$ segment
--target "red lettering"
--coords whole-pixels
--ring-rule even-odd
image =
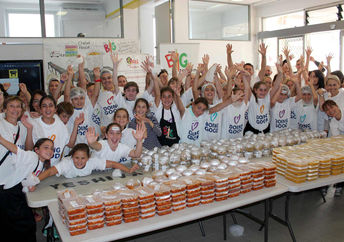
[[[110,50],[111,50],[107,44],[104,44],[104,48],[107,54]]]
[[[171,54],[167,54],[166,56],[165,54],[165,58],[167,62],[169,68],[172,68],[173,66],[173,61],[171,57]]]

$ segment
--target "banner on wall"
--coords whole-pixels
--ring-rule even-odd
[[[44,71],[45,73],[45,90],[48,86],[48,82],[51,78],[55,78],[59,79],[61,74],[65,72],[68,65],[72,65],[75,72],[76,72],[75,79],[79,75],[77,74],[79,61],[77,57],[79,55],[83,56],[85,60],[85,72],[89,74],[92,80],[92,74],[93,68],[98,67],[112,69],[112,62],[110,56],[109,56],[111,52],[117,52],[122,60],[118,68],[118,75],[125,75],[129,81],[135,81],[140,83],[145,80],[145,72],[140,67],[140,63],[144,60],[145,56],[140,54],[138,41],[134,40],[116,39],[89,39],[85,38],[81,39],[69,38],[65,38],[61,39],[44,39],[43,44]]]
[[[178,65],[177,69],[185,69],[188,63],[197,64],[199,61],[199,43],[187,43],[185,44],[179,43],[177,44],[160,44],[160,60],[161,68],[167,70],[170,74],[172,71],[173,63],[171,57],[171,53],[172,51],[176,51],[178,53],[179,57]],[[193,67],[196,68],[196,66]]]

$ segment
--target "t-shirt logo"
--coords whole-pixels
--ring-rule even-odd
[[[282,118],[284,116],[285,112],[285,110],[281,110],[279,113],[279,118]]]
[[[47,138],[53,141],[55,141],[56,137],[56,135],[54,134],[49,137]]]
[[[239,120],[240,122],[241,117],[240,113],[239,115],[234,117],[234,120],[235,124],[238,124]]]
[[[191,126],[192,131],[193,131],[198,127],[199,123],[198,121],[194,122],[193,122]]]
[[[111,96],[107,101],[108,104],[111,105],[114,98],[114,96]]]
[[[214,112],[216,113],[211,114],[210,119],[212,122],[216,119],[217,115],[217,112]]]
[[[260,113],[263,114],[265,106],[263,104],[260,108]]]
[[[300,122],[303,123],[304,122],[306,118],[306,114],[302,115],[304,116],[300,116]]]

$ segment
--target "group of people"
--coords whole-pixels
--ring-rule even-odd
[[[9,96],[6,91],[9,85],[0,85],[0,202],[1,230],[29,241],[35,239],[35,221],[31,210],[27,205],[23,191],[33,191],[38,183],[49,176],[62,175],[68,178],[90,175],[93,170],[114,169],[113,176],[120,176],[122,171],[132,173],[140,167],[132,161],[140,157],[143,149],[151,150],[156,147],[167,146],[182,142],[198,145],[204,140],[240,138],[247,133],[266,133],[285,129],[318,130],[326,130],[330,136],[344,133],[344,107],[343,74],[339,71],[331,72],[331,55],[326,56],[326,64],[313,60],[311,47],[305,50],[306,56],[300,56],[296,63],[296,73],[291,65],[292,55],[286,47],[276,64],[276,74],[272,77],[272,68],[266,64],[267,45],[261,44],[258,50],[261,56],[261,64],[259,72],[255,74],[253,65],[245,62],[233,63],[232,56],[233,51],[232,44],[226,45],[227,65],[223,70],[219,64],[209,65],[210,57],[204,54],[201,63],[194,67],[190,62],[184,70],[177,70],[178,54],[172,51],[173,66],[171,79],[165,69],[157,73],[153,72],[154,63],[147,57],[140,65],[146,72],[145,89],[138,98],[140,92],[137,82],[127,81],[126,77],[117,73],[118,67],[121,60],[115,52],[110,54],[113,66],[112,70],[98,67],[93,69],[93,75],[84,72],[84,60],[79,64],[77,74],[70,65],[58,78],[49,80],[48,94],[42,90],[28,91],[24,83],[19,84],[19,90],[17,96]],[[309,70],[309,64],[312,60],[319,68],[315,70]]]

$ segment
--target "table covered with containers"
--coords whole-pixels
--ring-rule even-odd
[[[268,221],[270,217],[287,226],[294,241],[296,241],[288,216],[283,220],[274,215],[269,207],[275,196],[286,195],[286,208],[289,207],[289,194],[344,181],[343,169],[344,155],[340,148],[344,143],[344,136],[326,138],[324,133],[315,131],[303,132],[294,129],[281,132],[246,136],[236,140],[220,140],[208,142],[203,141],[199,147],[183,143],[144,152],[138,162],[141,168],[137,176],[128,175],[124,178],[111,178],[111,173],[96,173],[92,179],[96,181],[81,185],[80,180],[85,182],[85,178],[69,179],[57,178],[50,184],[48,179],[40,184],[37,191],[28,194],[28,202],[31,207],[48,206],[56,226],[63,241],[102,241],[119,239],[199,219],[228,211],[260,201],[265,201],[265,216],[262,221],[265,228],[264,241],[268,241]],[[40,200],[38,193],[49,188],[50,196]],[[99,176],[103,177],[102,182],[98,183]]]

